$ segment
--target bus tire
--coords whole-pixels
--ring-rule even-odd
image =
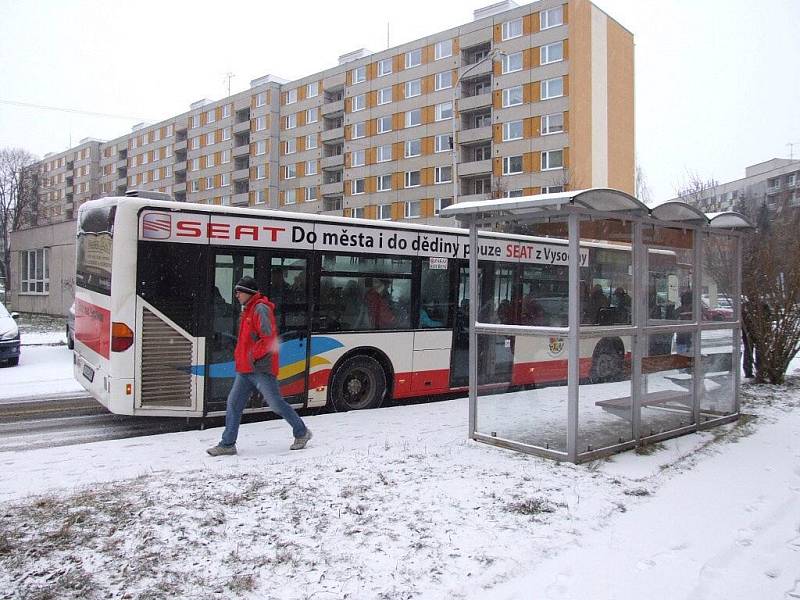
[[[345,411],[375,408],[381,405],[386,394],[387,385],[385,372],[380,363],[372,357],[363,355],[357,355],[346,360],[337,368],[331,387],[331,400],[334,407],[337,411]]]
[[[599,342],[593,354],[590,377],[592,383],[599,383],[617,381],[622,378],[624,367],[624,350],[620,341],[619,345],[610,339]]]

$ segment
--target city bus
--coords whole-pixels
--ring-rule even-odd
[[[279,380],[282,393],[297,408],[330,406],[336,410],[367,409],[391,400],[430,397],[468,390],[469,239],[465,229],[179,202],[155,198],[156,192],[104,198],[82,204],[77,218],[74,373],[77,380],[110,412],[129,415],[204,417],[224,414],[227,395],[234,377],[233,355],[240,311],[232,291],[241,276],[251,275],[275,305],[281,342]],[[483,322],[561,326],[567,325],[569,248],[564,239],[485,232],[479,236],[479,319]],[[558,337],[483,336],[479,339],[479,385],[491,390],[543,385],[567,379],[566,339]],[[606,299],[604,322],[630,323],[630,301],[614,306],[612,291],[630,289],[630,245],[597,242],[581,244],[580,259],[585,322],[602,322],[588,311],[590,287],[600,288]],[[600,381],[622,376],[629,360],[629,338],[605,337],[590,346],[582,343],[581,376]],[[262,411],[261,398],[253,397],[247,410]]]

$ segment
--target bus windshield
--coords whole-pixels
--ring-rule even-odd
[[[79,215],[77,237],[76,282],[77,286],[107,295],[111,295],[111,276],[113,231],[116,205],[109,205],[81,210]]]

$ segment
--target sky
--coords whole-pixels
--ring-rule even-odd
[[[18,434],[0,437],[0,541],[0,588],[14,596],[93,597],[225,597],[338,600],[349,598],[389,598],[535,600],[744,600],[800,597],[800,389],[792,379],[785,386],[745,385],[742,393],[745,416],[736,424],[668,440],[642,453],[628,452],[582,465],[565,464],[467,440],[467,398],[360,411],[304,415],[315,437],[303,452],[290,452],[291,430],[283,420],[251,422],[241,426],[236,457],[210,458],[204,450],[219,440],[220,424],[193,431],[47,447],[40,442],[55,438],[51,427],[26,434],[30,446],[20,449]],[[20,366],[3,368],[4,383],[31,383],[26,396],[46,380],[54,393],[71,390],[61,375],[73,364],[60,329],[52,333],[24,334]],[[500,407],[498,424],[539,428],[550,416],[542,406],[558,387],[540,389],[535,403],[523,392],[483,397],[478,424],[485,424],[493,400]],[[592,399],[617,392],[622,382],[592,385]],[[86,419],[86,438],[96,434]]]
[[[112,2],[91,0],[0,0],[0,147],[22,147],[37,155],[65,150],[86,137],[108,140],[128,133],[132,125],[143,121],[156,122],[188,110],[191,103],[204,98],[215,100],[245,89],[254,78],[270,73],[291,80],[335,66],[339,55],[364,47],[377,52],[388,46],[394,46],[472,21],[472,11],[493,2],[406,0],[402,2],[341,0],[335,3],[312,1],[298,3],[179,1]],[[723,182],[743,177],[746,166],[776,157],[800,157],[800,40],[800,0],[596,0],[597,5],[635,34],[636,138],[637,159],[654,200],[668,199],[692,175]],[[22,106],[17,103],[84,111],[93,115]]]

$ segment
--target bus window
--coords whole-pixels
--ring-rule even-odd
[[[519,323],[523,325],[559,326],[568,326],[568,267],[556,265],[525,265],[523,269]]]
[[[450,303],[449,299],[450,275],[447,265],[438,261],[422,260],[420,296],[420,315],[419,328],[434,328],[447,326],[450,321]]]

